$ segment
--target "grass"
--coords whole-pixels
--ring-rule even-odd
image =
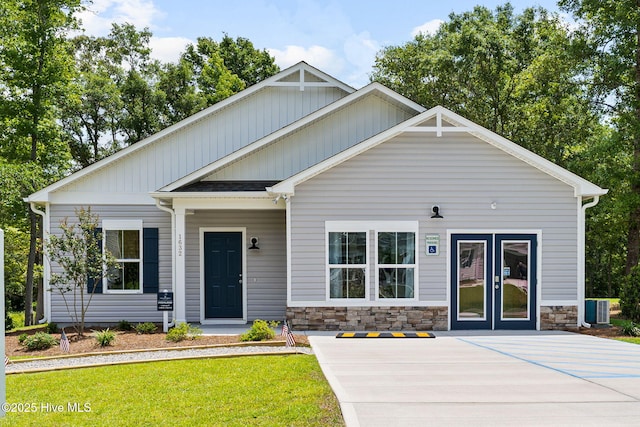
[[[640,337],[622,337],[614,339],[621,341],[640,345]]]
[[[36,412],[26,413],[11,412],[0,422],[0,426],[73,426],[78,425],[143,426],[169,425],[174,426],[344,426],[337,400],[325,379],[315,358],[307,355],[263,356],[222,359],[202,359],[104,367],[33,374],[11,375],[7,377],[7,403],[35,403]],[[79,408],[89,408],[88,412],[70,411],[74,404]],[[62,412],[45,411],[61,404]]]

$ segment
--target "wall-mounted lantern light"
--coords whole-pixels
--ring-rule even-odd
[[[249,250],[258,250],[261,249],[257,246],[258,242],[258,238],[257,237],[253,237],[249,240],[251,241],[251,245],[249,248]]]
[[[437,205],[433,206],[432,205],[432,209],[433,215],[430,217],[433,218],[443,218],[442,214],[441,216],[440,213],[440,207]]]

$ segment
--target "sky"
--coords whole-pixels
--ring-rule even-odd
[[[149,28],[153,34],[151,42],[152,56],[165,62],[175,62],[187,44],[195,43],[198,37],[209,37],[219,41],[225,33],[234,38],[243,37],[251,41],[256,49],[267,49],[282,69],[303,60],[355,88],[368,84],[376,53],[386,46],[401,45],[411,40],[419,32],[433,32],[452,13],[461,13],[472,10],[475,5],[483,5],[493,10],[496,6],[504,4],[507,0],[328,0],[93,0],[86,11],[78,16],[87,35],[104,36],[108,34],[112,23],[132,23],[139,29]],[[558,11],[557,0],[511,0],[517,13],[530,6],[541,6],[549,10]]]

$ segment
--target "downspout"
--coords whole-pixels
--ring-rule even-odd
[[[585,312],[586,274],[585,260],[586,252],[585,248],[586,242],[586,238],[585,234],[586,230],[586,210],[598,204],[600,196],[596,195],[591,202],[582,205],[582,200],[578,201],[581,205],[581,209],[578,220],[578,293],[578,325],[588,328],[592,325],[586,322],[584,312]]]
[[[50,278],[49,263],[45,261],[46,253],[45,249],[46,247],[46,238],[49,234],[50,230],[49,224],[47,220],[47,215],[44,211],[37,209],[35,202],[30,202],[30,209],[36,214],[42,217],[43,231],[43,239],[42,243],[43,251],[43,301],[44,309],[43,318],[37,321],[38,324],[48,323],[50,318],[50,307],[49,278]]]
[[[175,211],[168,207],[161,205],[160,199],[155,199],[156,207],[161,210],[169,213],[171,217],[171,227],[172,257],[172,261],[171,266],[172,274],[171,278],[172,280],[171,289],[175,296],[175,293],[175,243]],[[175,309],[172,313],[173,319],[170,321],[168,326],[171,327],[175,326]]]

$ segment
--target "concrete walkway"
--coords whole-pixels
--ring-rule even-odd
[[[338,339],[327,336],[311,336],[310,341],[322,368],[338,398],[348,426],[580,426],[640,426],[640,345],[631,344],[576,334],[535,332],[522,334],[493,333],[481,335],[474,334],[436,333],[436,339]]]

